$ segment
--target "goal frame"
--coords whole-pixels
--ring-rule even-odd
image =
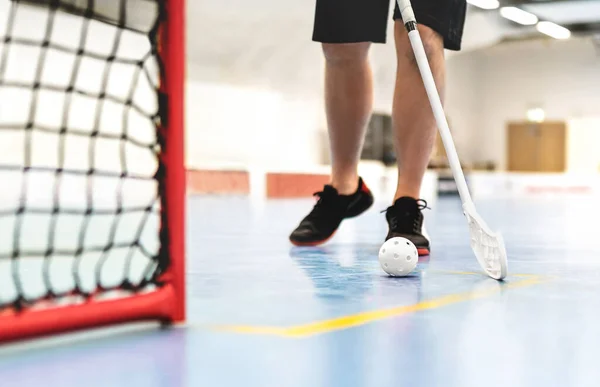
[[[91,297],[81,304],[51,307],[46,309],[25,309],[19,312],[10,309],[0,313],[0,342],[12,341],[86,329],[139,321],[159,321],[165,324],[185,322],[185,211],[186,179],[184,161],[184,93],[185,71],[185,0],[165,0],[166,21],[161,26],[159,51],[165,68],[161,82],[161,91],[166,97],[166,109],[168,118],[161,129],[168,134],[160,156],[165,166],[163,209],[168,220],[167,240],[163,242],[163,248],[167,249],[170,259],[170,264],[167,270],[161,277],[165,285],[151,292],[113,300],[99,300]]]

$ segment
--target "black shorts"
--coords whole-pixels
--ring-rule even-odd
[[[386,43],[387,20],[389,13],[389,0],[316,0],[316,7],[313,40],[324,43],[352,43],[363,42]],[[413,0],[412,5],[418,23],[429,27],[443,36],[445,49],[460,50],[466,12],[466,0]],[[402,18],[396,3],[394,14],[394,21]]]

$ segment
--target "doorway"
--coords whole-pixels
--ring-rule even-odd
[[[513,122],[508,124],[507,131],[507,167],[508,171],[520,172],[539,172],[556,173],[565,172],[566,168],[566,123],[562,122],[544,122],[540,123],[530,122]]]

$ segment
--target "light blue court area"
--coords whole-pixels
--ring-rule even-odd
[[[365,216],[345,223],[333,240],[321,248],[291,248],[286,236],[310,207],[312,200],[253,202],[246,198],[194,197],[189,199],[188,234],[188,325],[166,330],[146,326],[61,337],[29,344],[11,345],[0,350],[0,386],[5,387],[197,387],[352,387],[356,386],[391,387],[452,387],[523,386],[600,387],[600,243],[600,205],[588,196],[559,197],[538,195],[514,199],[503,197],[477,201],[482,216],[495,228],[503,230],[510,258],[510,275],[503,284],[483,277],[468,244],[468,234],[457,198],[439,198],[426,213],[428,232],[434,237],[432,256],[420,263],[420,272],[411,278],[387,278],[379,268],[376,255],[386,231],[383,210],[386,203],[378,203]]]

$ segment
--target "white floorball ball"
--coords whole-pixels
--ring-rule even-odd
[[[379,254],[379,261],[382,268],[389,275],[398,277],[408,275],[415,270],[418,262],[418,254],[416,246],[412,242],[405,238],[399,237],[394,237],[385,242],[380,249]]]

